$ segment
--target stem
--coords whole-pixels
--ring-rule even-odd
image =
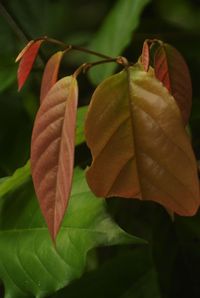
[[[78,46],[72,45],[68,45],[61,41],[51,38],[49,38],[45,36],[44,39],[48,42],[59,45],[60,46],[64,48],[70,48],[74,50],[76,50],[90,54],[103,58],[108,59],[115,59],[111,57],[97,52],[95,51],[84,48]]]
[[[126,68],[130,65],[126,58],[121,56],[114,58],[109,58],[102,60],[97,61],[90,63],[85,63],[81,65],[81,66],[76,69],[73,75],[76,77],[82,72],[84,73],[90,69],[91,67],[102,64],[107,63],[115,62],[116,63],[120,65],[122,65]]]
[[[0,2],[0,13],[5,20],[6,20],[9,25],[13,30],[20,40],[23,40],[23,42],[27,42],[31,39],[30,38],[21,28],[21,27],[17,21],[11,14],[12,13],[8,12],[7,8]]]
[[[27,32],[23,29],[21,25],[18,21],[8,9],[1,2],[1,0],[0,1],[0,14],[6,21],[18,38],[24,42],[25,43],[27,43],[32,39]],[[45,60],[41,53],[38,56],[38,60],[41,65],[43,65],[45,64]]]

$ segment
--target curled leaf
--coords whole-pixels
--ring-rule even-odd
[[[85,129],[86,140],[92,154],[93,161],[86,174],[88,183],[93,192],[98,196],[110,197],[115,196],[130,198],[138,198],[144,200],[152,200],[161,204],[173,212],[182,215],[192,215],[197,211],[200,202],[199,193],[199,183],[197,173],[197,166],[188,135],[185,130],[179,110],[174,99],[160,82],[154,76],[153,71],[146,72],[135,66],[108,78],[98,86],[92,97],[86,120]]]
[[[184,124],[187,125],[189,118],[191,110],[192,98],[192,87],[191,80],[188,68],[186,63],[182,56],[175,48],[168,44],[163,44],[158,47],[155,53],[154,62],[155,74],[157,78],[158,78],[174,97],[180,109],[182,116]]]
[[[40,40],[34,41],[33,40],[28,43],[22,51],[21,51],[16,59],[16,62],[20,61],[18,69],[17,78],[18,76],[18,90],[20,91],[29,75],[32,68],[34,62],[37,56],[38,51],[43,41],[41,38]]]
[[[64,53],[63,51],[60,51],[51,56],[46,65],[44,71],[41,86],[40,97],[40,101],[41,103],[51,88],[57,81],[58,77],[58,73],[60,65],[60,63]]]
[[[43,101],[36,116],[32,137],[31,154],[31,170],[35,189],[40,205],[43,214],[46,221],[53,240],[55,240],[57,234],[66,209],[71,188],[73,171],[75,138],[75,129],[78,94],[78,88],[76,79],[72,76],[68,76],[58,81],[51,89]]]

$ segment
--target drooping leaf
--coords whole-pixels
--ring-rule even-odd
[[[16,170],[12,176],[1,178],[1,182],[5,181],[3,182],[5,183],[0,183],[0,197],[2,197],[6,194],[13,191],[24,184],[25,183],[29,180],[31,175],[30,168],[30,162],[28,161],[25,166]],[[83,125],[87,110],[88,106],[85,106],[78,108],[77,112],[76,131],[76,140],[75,144],[78,145],[82,144],[85,140]]]
[[[18,69],[17,78],[18,76],[18,90],[20,91],[29,75],[30,72],[32,68],[34,62],[37,56],[37,54],[41,45],[43,41],[41,38],[40,40],[34,41],[33,40],[28,43],[22,51],[21,51],[16,59],[16,62],[20,61]]]
[[[30,182],[26,184],[16,192],[9,194],[0,200],[0,280],[4,283],[5,289],[5,298],[11,297],[14,298],[45,297],[63,287],[67,285],[73,280],[81,276],[85,266],[87,252],[92,248],[101,245],[110,245],[126,243],[143,243],[145,242],[126,233],[113,222],[105,210],[105,202],[96,198],[89,190],[82,170],[76,169],[74,175],[74,181],[69,206],[68,212],[62,224],[61,230],[58,236],[56,248],[53,245],[49,236],[48,230],[41,214],[32,186]]]
[[[41,103],[53,85],[57,82],[58,78],[58,74],[60,63],[64,53],[63,51],[60,51],[51,56],[46,65],[44,71],[41,86],[40,97],[40,101]]]
[[[151,0],[134,0],[136,1],[128,0],[118,0],[114,7],[113,7],[103,23],[100,29],[97,33],[89,46],[90,49],[95,50],[99,52],[112,57],[119,56],[131,40],[133,31],[136,29],[139,23],[140,16],[144,8]],[[102,65],[90,70],[89,74],[90,78],[94,84],[97,84],[110,75],[115,71],[116,64],[112,64],[108,64]],[[91,56],[90,61],[91,63],[97,59]]]
[[[199,195],[199,183],[197,175],[197,166],[188,135],[185,130],[179,110],[174,99],[165,88],[155,77],[152,69],[147,73],[137,66],[128,68],[128,72],[124,71],[107,79],[98,86],[92,98],[87,115],[85,129],[87,143],[91,151],[93,159],[92,165],[87,172],[87,180],[93,192],[98,196],[110,197],[116,196],[156,201],[175,213],[183,215],[193,215],[199,207],[200,200]]]
[[[73,76],[68,76],[58,81],[52,88],[43,101],[37,114],[33,130],[31,150],[31,170],[36,193],[38,197],[41,209],[47,223],[50,232],[53,239],[56,237],[68,203],[72,180],[74,159],[75,135],[76,117],[78,94],[78,88],[76,80]]]
[[[155,75],[164,85],[174,97],[180,109],[183,119],[185,126],[188,122],[191,110],[192,98],[192,89],[191,80],[188,68],[182,56],[175,48],[168,44],[162,44],[156,51],[154,61]]]

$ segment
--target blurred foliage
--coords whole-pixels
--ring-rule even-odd
[[[95,270],[85,273],[82,278],[74,282],[69,287],[51,297],[98,297],[125,298],[132,297],[155,298],[159,297],[170,298],[185,297],[200,298],[199,278],[200,272],[200,212],[192,218],[184,218],[176,217],[173,223],[166,212],[157,204],[113,199],[108,202],[108,210],[120,226],[130,233],[148,240],[150,244],[148,248],[137,250],[133,247],[125,248],[100,249],[96,250]],[[117,3],[113,0],[78,0],[74,1],[66,0],[0,0],[0,7],[0,172],[0,177],[11,175],[17,168],[25,164],[29,157],[31,134],[32,127],[39,100],[39,89],[43,66],[56,47],[48,46],[43,46],[31,76],[20,94],[17,93],[15,57],[28,40],[42,35],[46,35],[62,40],[67,43],[85,46],[92,44],[97,32],[108,14]],[[193,85],[193,105],[190,126],[193,145],[197,158],[200,159],[200,90],[199,86],[200,68],[200,0],[153,0],[145,7],[140,17],[137,29],[131,36],[131,40],[122,54],[132,61],[136,61],[140,53],[144,38],[158,38],[175,46],[183,55],[188,64],[191,74]],[[62,74],[67,74],[76,69],[77,65],[88,60],[87,56],[79,53],[74,52],[65,58],[61,70]],[[88,77],[80,75],[80,106],[87,105],[94,87]],[[81,161],[90,159],[88,151],[84,145],[76,148],[76,159]],[[122,15],[122,24],[127,22],[128,15]]]

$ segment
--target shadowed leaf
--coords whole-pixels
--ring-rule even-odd
[[[46,65],[44,71],[41,86],[40,98],[40,102],[42,102],[45,97],[52,86],[56,83],[58,78],[58,74],[60,63],[64,53],[63,51],[60,51],[51,56]]]
[[[164,85],[174,97],[180,109],[185,126],[188,122],[191,110],[192,98],[192,89],[191,80],[188,68],[182,56],[175,48],[168,44],[163,44],[157,49],[155,54],[154,61],[155,75]]]
[[[43,101],[37,114],[33,130],[31,150],[31,168],[33,180],[35,188],[43,214],[47,223],[51,235],[54,240],[57,234],[66,209],[71,188],[74,159],[75,133],[76,117],[78,94],[78,89],[76,79],[72,76],[68,76],[58,81],[51,89]]]
[[[87,180],[93,192],[98,196],[110,197],[116,196],[156,201],[175,213],[183,215],[193,215],[199,206],[199,183],[197,175],[197,166],[190,142],[184,127],[179,110],[174,99],[155,77],[151,68],[148,73],[134,66],[107,79],[99,85],[93,95],[87,115],[85,129],[87,143],[92,152],[93,162],[87,173]]]
[[[39,40],[35,41],[30,41],[27,45],[20,53],[16,59],[16,62],[20,61],[18,69],[17,78],[18,76],[18,90],[20,91],[29,75],[32,68],[33,64],[35,60],[39,49],[43,40]]]

